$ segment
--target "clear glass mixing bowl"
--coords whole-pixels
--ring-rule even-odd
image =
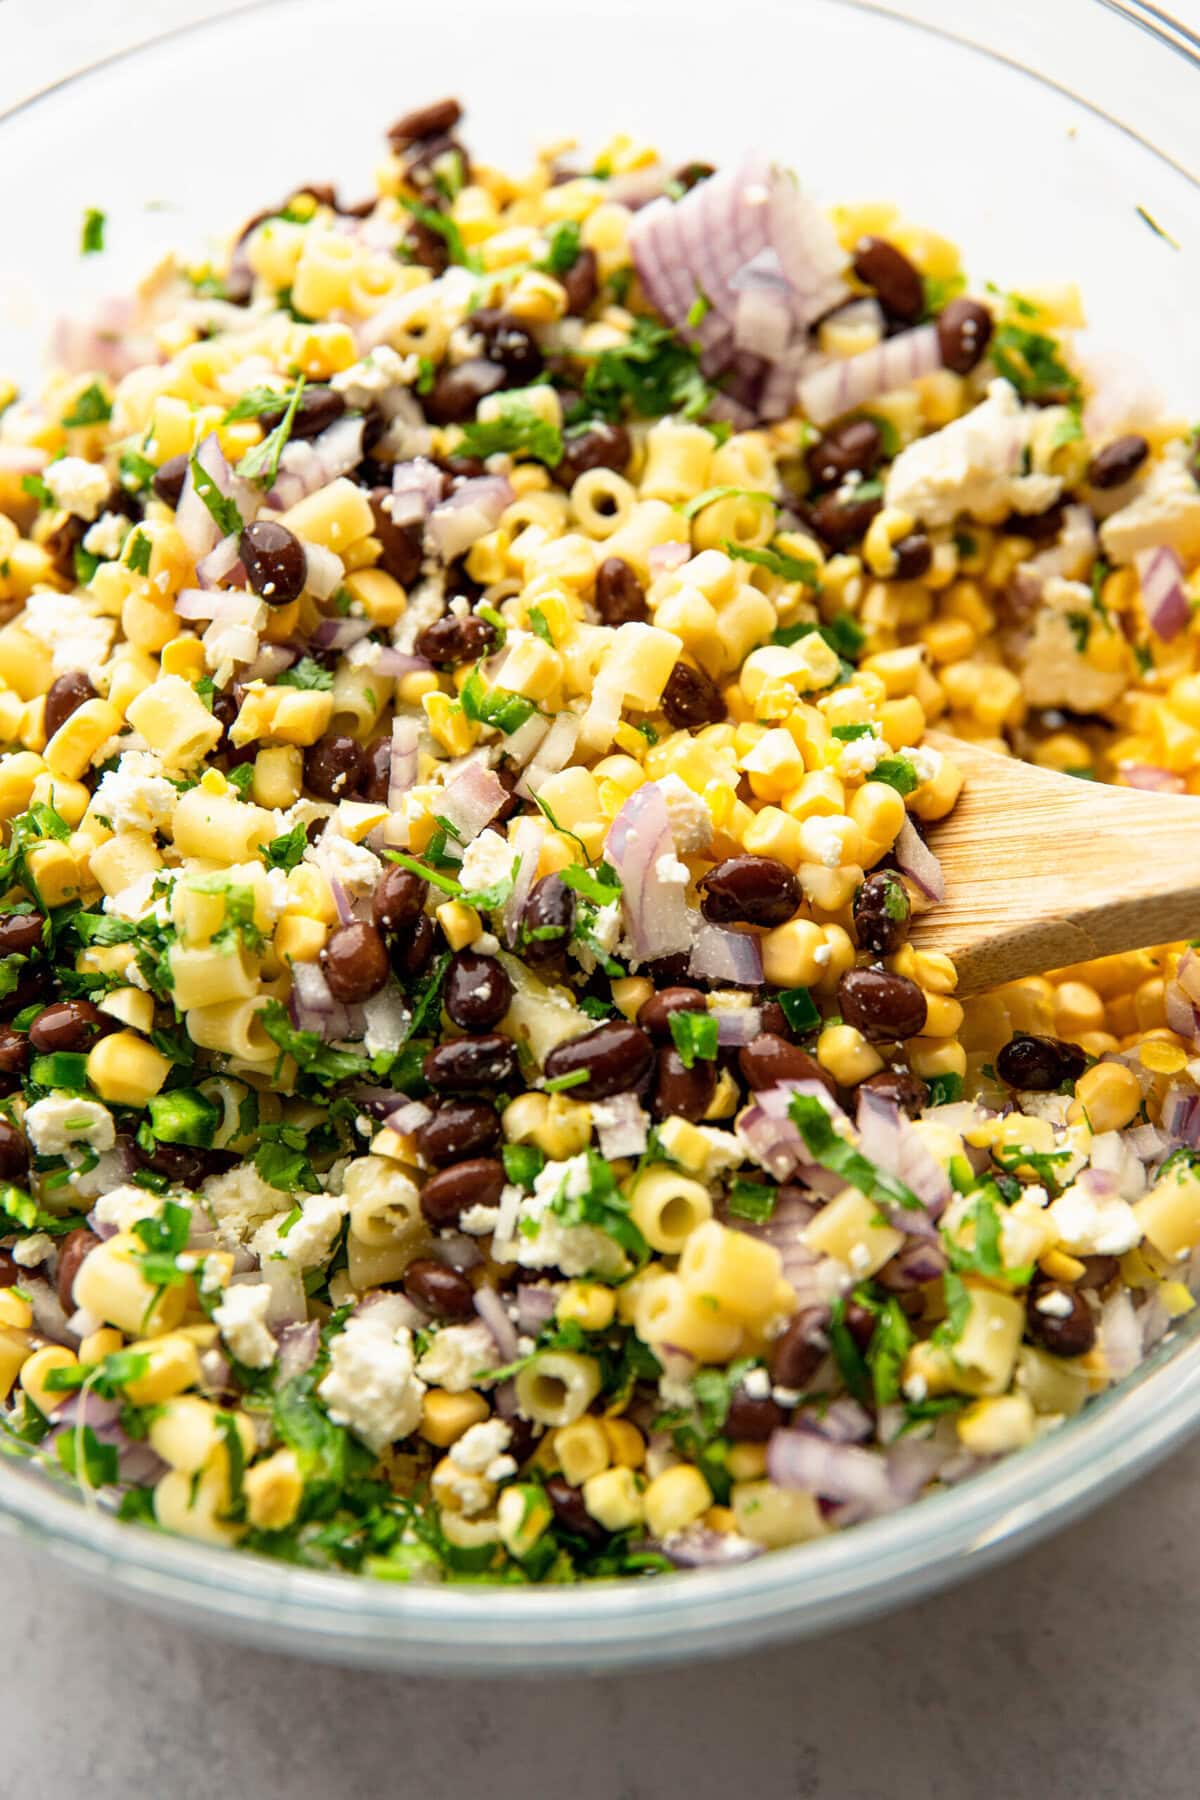
[[[168,244],[197,244],[306,179],[335,179],[357,192],[379,151],[381,129],[402,109],[453,90],[470,105],[470,142],[491,160],[520,162],[538,139],[573,134],[594,142],[620,126],[650,136],[674,155],[725,159],[753,143],[794,164],[825,198],[896,197],[910,214],[962,242],[972,271],[1004,285],[1078,279],[1100,344],[1131,349],[1182,407],[1200,411],[1200,357],[1189,329],[1200,282],[1200,38],[1155,8],[1119,0],[1014,0],[1003,9],[930,0],[904,11],[839,0],[745,0],[734,10],[702,0],[519,0],[501,12],[488,0],[417,10],[386,0],[265,0],[75,73],[0,119],[0,177],[9,257],[0,281],[0,366],[30,374],[54,313],[127,282]],[[1054,1530],[1149,1467],[1200,1422],[1200,1315],[1194,1314],[1135,1375],[1062,1429],[956,1490],[850,1532],[728,1570],[563,1590],[397,1586],[299,1570],[121,1525],[61,1492],[24,1465],[0,1464],[0,1527],[41,1543],[78,1573],[179,1618],[281,1649],[428,1672],[498,1673],[608,1668],[717,1654],[842,1625],[962,1577]],[[77,222],[88,205],[108,212],[110,252],[79,262]],[[1170,236],[1155,235],[1140,207]]]

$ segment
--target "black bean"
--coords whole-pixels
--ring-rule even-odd
[[[44,946],[44,922],[41,913],[31,911],[23,913],[12,912],[0,915],[0,958],[16,954],[28,955]]]
[[[622,1019],[605,1022],[576,1038],[557,1046],[546,1058],[544,1068],[548,1081],[584,1071],[585,1079],[571,1085],[567,1091],[574,1100],[601,1100],[638,1087],[650,1073],[655,1059],[654,1047],[649,1037],[635,1025]]]
[[[387,130],[386,135],[393,148],[398,150],[432,136],[438,136],[451,130],[463,117],[461,102],[453,98],[447,98],[414,110],[400,117]]]
[[[827,547],[835,551],[845,551],[860,540],[883,504],[881,495],[865,499],[857,499],[853,488],[832,491],[820,497],[808,510],[808,518],[812,528]]]
[[[693,729],[708,724],[721,722],[726,716],[725,703],[716,685],[707,674],[681,660],[676,663],[667,681],[662,698],[662,709],[669,723],[677,729]]]
[[[801,890],[797,878],[785,864],[769,855],[740,854],[718,863],[700,878],[701,910],[705,919],[718,924],[743,923],[771,927],[782,925],[793,917],[801,903]]]
[[[7,1118],[1,1118],[0,1123],[0,1177],[9,1182],[20,1182],[28,1171],[29,1153],[28,1145],[21,1131]]]
[[[1092,458],[1087,471],[1087,479],[1092,486],[1105,490],[1121,486],[1136,474],[1149,455],[1149,444],[1141,434],[1127,434],[1110,441]]]
[[[855,471],[867,477],[876,466],[883,455],[883,438],[879,427],[871,419],[860,418],[849,420],[832,428],[807,450],[805,461],[811,480],[817,488],[823,489],[840,485],[847,475]]]
[[[1081,1257],[1085,1271],[1079,1279],[1078,1286],[1082,1289],[1100,1291],[1108,1287],[1120,1275],[1120,1263],[1116,1257],[1108,1254],[1097,1254]]]
[[[522,916],[521,951],[524,958],[532,967],[544,973],[564,967],[566,952],[574,925],[576,909],[576,897],[557,874],[549,874],[535,882],[525,903]]]
[[[462,423],[474,418],[478,403],[488,395],[504,387],[506,383],[506,372],[497,364],[482,358],[473,358],[453,367],[443,368],[436,378],[430,391],[423,398],[424,412],[432,422],[442,425]]]
[[[673,1043],[669,1022],[673,1014],[683,1012],[705,1012],[709,1009],[706,996],[695,987],[672,986],[652,994],[638,1010],[636,1023],[659,1044]]]
[[[333,801],[351,796],[355,792],[362,771],[362,751],[356,740],[346,734],[330,734],[311,746],[304,755],[304,783],[309,791],[320,798]]]
[[[802,1392],[828,1353],[828,1340],[824,1333],[829,1318],[822,1308],[808,1308],[794,1315],[782,1333],[772,1341],[768,1358],[768,1367],[773,1384],[787,1390]],[[789,1190],[780,1188],[781,1199]]]
[[[908,978],[880,969],[867,968],[848,970],[838,983],[838,1001],[843,1018],[871,1042],[889,1041],[919,1035],[924,1028],[927,1016],[927,1003],[922,990]]]
[[[924,285],[921,276],[906,255],[888,239],[867,235],[854,246],[853,271],[862,282],[873,289],[885,311],[893,318],[907,324],[914,324],[925,309]]]
[[[438,928],[427,914],[422,913],[413,924],[411,932],[403,935],[394,935],[389,938],[390,953],[393,967],[400,979],[409,979],[421,973],[431,960],[440,937]]]
[[[498,1024],[507,1011],[512,999],[512,983],[501,963],[495,958],[464,950],[455,955],[448,968],[443,994],[444,1008],[454,1024],[467,1031],[488,1031]]]
[[[356,791],[357,796],[367,802],[385,805],[389,797],[391,765],[391,736],[380,736],[372,741],[363,753]]]
[[[333,997],[344,1004],[359,1004],[384,988],[389,974],[389,960],[382,936],[374,925],[359,920],[341,926],[332,933],[321,955],[321,965]]]
[[[1029,1338],[1052,1355],[1068,1358],[1082,1356],[1092,1349],[1096,1336],[1095,1314],[1082,1294],[1060,1283],[1037,1280],[1030,1289],[1026,1305],[1026,1332]]]
[[[689,1070],[673,1044],[659,1050],[652,1101],[653,1116],[661,1120],[675,1115],[693,1123],[703,1119],[713,1101],[717,1084],[717,1064],[697,1057]]]
[[[213,1159],[220,1154],[194,1147],[167,1143],[157,1143],[149,1154],[137,1150],[135,1158],[139,1167],[146,1167],[167,1178],[173,1187],[197,1187],[207,1175],[219,1172],[221,1165],[213,1166]]]
[[[304,387],[292,418],[289,439],[310,439],[318,435],[342,416],[346,409],[344,398],[331,387],[321,384]],[[277,408],[269,408],[258,416],[264,432],[269,432],[281,423],[288,406],[284,403]]]
[[[646,621],[649,617],[644,588],[632,567],[622,558],[613,556],[605,559],[597,568],[594,596],[594,603],[601,622],[606,626],[615,627],[626,622]]]
[[[58,1248],[58,1257],[55,1277],[57,1294],[64,1311],[69,1316],[76,1310],[73,1297],[74,1284],[79,1268],[88,1255],[101,1241],[98,1235],[81,1226],[67,1234],[61,1241]]]
[[[452,136],[444,133],[427,137],[404,152],[404,178],[420,191],[427,204],[442,210],[445,206],[445,184],[452,171],[465,183],[470,180],[470,163],[463,146]]]
[[[419,576],[422,562],[422,547],[423,529],[420,523],[402,526],[396,524],[391,511],[392,490],[385,487],[371,488],[368,498],[374,521],[372,535],[378,539],[382,547],[377,566],[404,587],[410,587]]]
[[[571,268],[559,277],[566,293],[568,315],[579,316],[585,314],[596,299],[599,289],[598,260],[594,251],[587,247],[581,247]]]
[[[389,934],[404,933],[411,929],[422,915],[429,892],[429,883],[408,869],[392,864],[386,868],[375,890],[372,901],[372,916],[377,928]]]
[[[408,227],[401,244],[401,251],[414,263],[430,270],[435,276],[443,274],[450,265],[450,253],[446,238],[423,221],[414,219]]]
[[[785,1421],[784,1411],[770,1395],[758,1396],[751,1395],[743,1384],[736,1389],[731,1397],[723,1427],[723,1435],[735,1442],[765,1442]]]
[[[628,466],[631,452],[631,439],[624,425],[595,421],[580,429],[567,431],[564,438],[562,459],[553,470],[556,479],[564,486],[570,486],[584,474],[594,469],[605,468],[619,473]]]
[[[2,1024],[0,1028],[0,1095],[6,1096],[17,1091],[22,1086],[22,1077],[28,1065],[30,1053],[28,1036],[13,1029],[10,1025]]]
[[[515,1079],[519,1068],[514,1041],[501,1033],[487,1033],[446,1042],[430,1051],[424,1059],[423,1073],[426,1081],[438,1092],[484,1092],[508,1085]]]
[[[484,308],[471,315],[466,322],[466,330],[476,332],[483,341],[488,362],[501,366],[511,385],[530,385],[541,373],[545,362],[541,350],[532,334],[518,319],[498,308]]]
[[[933,557],[933,547],[931,541],[923,531],[918,530],[907,534],[893,545],[893,551],[897,559],[895,578],[902,580],[919,580],[930,570]]]
[[[1028,538],[1036,544],[1047,544],[1055,540],[1062,528],[1065,508],[1063,501],[1059,500],[1038,514],[1011,514],[1003,523],[1001,528],[1005,533]]]
[[[900,1111],[913,1118],[918,1117],[928,1103],[931,1092],[926,1083],[909,1071],[888,1068],[870,1077],[861,1085],[895,1104]]]
[[[17,986],[0,999],[0,1018],[11,1019],[36,1003],[43,1005],[51,998],[56,986],[55,968],[48,962],[40,959],[30,962],[19,970]]]
[[[50,559],[56,573],[66,581],[73,583],[76,579],[76,554],[88,529],[87,523],[75,514],[64,513],[42,539],[42,547]]]
[[[178,507],[188,470],[189,460],[187,454],[180,454],[169,458],[160,465],[153,476],[151,484],[156,497],[174,509]]]
[[[96,690],[87,673],[82,670],[73,670],[56,678],[47,691],[44,708],[43,723],[47,739],[51,738],[65,721],[83,704],[96,696]]]
[[[1076,1082],[1087,1066],[1086,1054],[1077,1045],[1054,1038],[1017,1033],[1001,1048],[995,1059],[996,1072],[1009,1086],[1028,1091],[1052,1092],[1064,1085]]]
[[[837,1099],[837,1085],[833,1078],[813,1056],[794,1043],[770,1033],[763,1033],[738,1051],[738,1066],[748,1087],[755,1091],[771,1088],[783,1082],[798,1080],[819,1082]]]
[[[476,1157],[443,1168],[425,1182],[420,1194],[420,1204],[426,1220],[435,1228],[451,1228],[457,1225],[462,1214],[475,1206],[494,1207],[498,1205],[507,1179],[502,1161],[488,1157]]]
[[[495,628],[486,620],[474,614],[461,615],[447,613],[423,629],[415,641],[414,648],[417,654],[440,666],[453,667],[469,661],[476,661],[490,650],[496,639]]]
[[[413,1302],[438,1318],[466,1319],[475,1316],[474,1290],[465,1275],[432,1259],[418,1259],[408,1266],[404,1280],[404,1290]]]
[[[562,1475],[551,1475],[545,1482],[545,1494],[551,1504],[557,1523],[570,1534],[595,1542],[604,1539],[604,1529],[587,1511],[581,1489],[572,1485]]]
[[[910,897],[901,878],[891,870],[879,870],[870,874],[856,892],[853,902],[853,921],[859,946],[873,955],[882,956],[893,954],[901,948],[907,939],[911,914]]]
[[[283,606],[298,598],[304,588],[307,575],[306,557],[299,539],[286,527],[274,521],[258,520],[246,526],[239,536],[239,551],[251,589],[270,605]]]
[[[660,989],[693,984],[689,975],[690,952],[682,951],[651,960],[644,967],[643,973]],[[705,985],[701,979],[700,986]]]
[[[715,166],[701,161],[693,161],[681,166],[673,175],[672,181],[681,193],[686,193],[703,181],[712,177],[716,172]]]
[[[500,1121],[493,1108],[480,1100],[455,1099],[439,1105],[431,1117],[414,1133],[417,1149],[426,1162],[440,1169],[467,1159],[480,1158],[494,1146],[500,1134]]]
[[[942,360],[945,367],[958,374],[966,374],[976,366],[986,351],[992,335],[993,321],[988,309],[976,301],[962,297],[950,300],[937,319],[937,333]]]
[[[859,1349],[865,1353],[869,1346],[876,1327],[876,1315],[868,1308],[851,1298],[846,1303],[843,1313],[843,1322]]]
[[[86,999],[66,999],[53,1002],[42,1010],[29,1025],[29,1038],[32,1049],[41,1054],[79,1051],[90,1047],[98,1038],[118,1029],[118,1022],[112,1015],[104,1013]]]

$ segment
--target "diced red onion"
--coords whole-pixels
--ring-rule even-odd
[[[737,1533],[723,1532],[698,1524],[694,1524],[661,1540],[661,1551],[679,1568],[710,1568],[728,1566],[748,1561],[763,1554],[762,1547]]]
[[[1186,784],[1182,776],[1155,765],[1132,763],[1125,762],[1118,765],[1120,774],[1126,786],[1145,791],[1179,794],[1185,792]]]
[[[427,535],[435,551],[444,563],[449,563],[462,554],[481,537],[495,529],[503,513],[516,496],[507,478],[500,476],[482,476],[467,480],[434,508],[428,519]]]
[[[196,575],[201,588],[212,588],[225,578],[234,578],[235,585],[243,585],[244,573],[240,560],[240,534],[230,533],[219,541],[213,550],[199,559],[196,565]],[[235,576],[235,571],[240,571],[240,576]]]
[[[292,439],[286,443],[280,456],[276,478],[268,496],[269,505],[285,511],[354,469],[362,459],[364,419],[360,417],[341,417],[312,440]]]
[[[173,605],[177,616],[186,620],[211,620],[218,615],[222,594],[214,588],[183,588],[176,594]]]
[[[878,1272],[876,1279],[891,1292],[904,1293],[942,1277],[947,1266],[947,1257],[938,1238],[916,1236],[907,1239],[885,1266]],[[893,1214],[893,1223],[903,1230],[904,1224],[899,1214]]]
[[[450,821],[462,841],[468,843],[478,836],[507,802],[510,796],[497,775],[482,762],[470,763],[461,775],[444,788],[438,798],[438,814]]]
[[[823,426],[868,401],[936,371],[942,366],[936,326],[926,324],[896,335],[855,356],[839,358],[800,381],[798,393],[802,411],[813,423]]]
[[[1194,1039],[1200,1030],[1200,1014],[1178,982],[1168,982],[1165,991],[1165,1021],[1170,1029],[1186,1039]]]
[[[389,646],[383,646],[374,661],[373,669],[379,675],[398,679],[409,673],[430,671],[433,666],[428,660],[412,653],[402,651]]]
[[[670,572],[680,567],[692,557],[691,544],[673,541],[652,546],[647,555],[648,564],[652,577]]]
[[[297,661],[299,653],[293,646],[285,644],[260,644],[258,655],[245,669],[243,680],[248,682],[260,679],[270,681],[290,667]]]
[[[425,1102],[405,1098],[403,1103],[383,1115],[384,1121],[388,1128],[400,1135],[412,1135],[432,1117],[432,1110]]]
[[[475,1291],[475,1309],[489,1330],[505,1363],[515,1360],[519,1353],[517,1329],[509,1317],[504,1300],[494,1288],[484,1285]]]
[[[397,716],[393,721],[390,757],[388,794],[387,799],[389,810],[394,811],[400,807],[405,796],[418,778],[418,748],[421,727],[419,721],[413,718]]]
[[[835,1398],[822,1408],[804,1411],[796,1422],[797,1427],[836,1443],[864,1443],[873,1436],[875,1427],[871,1415],[851,1396],[843,1395]]]
[[[1122,1290],[1112,1296],[1102,1305],[1097,1332],[1097,1344],[1106,1372],[1113,1381],[1120,1380],[1136,1368],[1142,1357],[1142,1339],[1133,1305],[1128,1293]]]
[[[654,164],[647,167],[628,171],[611,177],[604,185],[605,200],[615,202],[635,212],[663,193],[667,178],[666,169],[660,164]]]
[[[61,316],[55,321],[51,339],[51,351],[55,364],[70,373],[103,373],[115,382],[135,369],[160,362],[162,357],[154,338],[145,330],[138,330],[140,309],[129,296],[107,296],[99,301],[90,319]]]
[[[556,1304],[561,1289],[555,1285],[520,1283],[517,1288],[518,1326],[520,1332],[535,1338],[554,1316]]]
[[[442,1265],[463,1272],[478,1266],[483,1260],[482,1252],[474,1238],[463,1232],[446,1231],[433,1237],[424,1253]]]
[[[307,1311],[306,1297],[301,1273],[284,1259],[268,1257],[262,1263],[260,1271],[253,1279],[260,1279],[271,1290],[266,1312],[267,1324],[276,1329],[305,1322]]]
[[[692,942],[693,916],[686,905],[685,888],[681,883],[664,879],[657,867],[665,859],[674,864],[674,844],[665,797],[656,782],[647,782],[633,793],[618,812],[609,829],[605,854],[623,882],[622,907],[631,946],[637,959],[649,961],[687,949]],[[762,982],[761,958],[757,976],[752,981]]]
[[[424,523],[432,510],[441,501],[445,479],[443,473],[427,458],[420,457],[397,463],[393,466],[392,484],[392,498],[384,502],[384,509],[399,528]]]
[[[525,904],[534,883],[545,832],[540,820],[525,816],[516,821],[510,843],[518,861],[511,892],[504,905],[503,916],[506,940],[511,945],[515,944]]]
[[[540,740],[531,762],[517,785],[517,793],[526,798],[548,777],[564,768],[570,760],[578,739],[580,724],[578,717],[572,713],[564,712],[559,714]],[[510,754],[513,739],[508,742]]]
[[[699,978],[745,987],[760,987],[764,979],[760,942],[758,938],[703,921],[697,925],[688,965],[688,973]]]
[[[805,1430],[783,1428],[774,1432],[767,1444],[767,1469],[770,1480],[779,1486],[807,1491],[827,1500],[838,1502],[862,1502],[884,1510],[892,1499],[886,1464],[879,1455],[850,1444],[832,1442]]]
[[[734,318],[734,342],[737,348],[773,362],[785,352],[792,332],[793,310],[785,282],[768,277],[760,280],[747,281],[737,294]]]
[[[1185,993],[1196,1005],[1200,1007],[1200,958],[1190,946],[1183,952],[1176,969],[1175,978]]]
[[[340,879],[335,875],[330,875],[328,879],[332,895],[338,913],[340,924],[345,925],[351,923],[355,917],[353,906]]]
[[[1161,1127],[1169,1139],[1177,1142],[1187,1138],[1200,1108],[1200,1099],[1181,1083],[1171,1083],[1163,1097],[1161,1112]],[[1168,1023],[1170,1018],[1170,1009],[1168,1005]],[[1190,1035],[1189,1031],[1180,1035]]]
[[[894,845],[894,853],[897,865],[903,874],[909,877],[930,901],[939,902],[945,898],[945,879],[940,863],[921,837],[910,817],[906,817]]]
[[[1169,1140],[1164,1132],[1154,1125],[1144,1124],[1125,1132],[1126,1140],[1136,1155],[1144,1162],[1152,1162],[1169,1148]]]
[[[41,473],[49,461],[49,453],[38,447],[20,444],[0,444],[0,472],[16,476]]]
[[[909,1120],[901,1114],[894,1102],[865,1085],[858,1089],[857,1123],[861,1152],[867,1159],[903,1183],[927,1207],[931,1218],[936,1218],[951,1196],[951,1185],[948,1177]],[[893,1223],[908,1231],[916,1229],[917,1214],[911,1209],[904,1210],[893,1208],[890,1214]]]
[[[34,1328],[38,1334],[59,1344],[73,1346],[79,1341],[76,1333],[72,1331],[68,1318],[55,1289],[44,1277],[29,1274],[22,1270],[20,1285],[31,1304]]]
[[[323,619],[312,632],[310,643],[319,649],[344,651],[368,636],[373,628],[370,620],[347,617]]]
[[[1134,560],[1139,582],[1142,606],[1151,628],[1161,640],[1170,641],[1187,626],[1190,616],[1190,608],[1184,586],[1183,565],[1177,552],[1169,546],[1161,546],[1136,552]]]
[[[315,1360],[320,1343],[320,1325],[316,1319],[302,1324],[290,1324],[280,1333],[277,1378],[281,1385],[295,1379],[307,1371]]]
[[[897,1503],[907,1504],[916,1499],[932,1481],[938,1477],[953,1452],[942,1443],[908,1434],[888,1446],[886,1453],[886,1465],[889,1483]]]
[[[722,1048],[739,1047],[750,1043],[761,1034],[761,1009],[756,1007],[734,1008],[713,1009],[717,1022],[718,1043]]]
[[[293,1022],[299,1029],[314,1030],[327,1041],[344,1034],[349,1028],[349,1016],[345,1008],[336,1001],[318,964],[311,962],[297,962],[292,965],[292,988],[290,1006]]]
[[[94,1208],[87,1216],[86,1221],[88,1228],[103,1241],[117,1234],[119,1227],[110,1221],[100,1220]]]
[[[345,574],[344,566],[340,558],[326,547],[306,541],[303,545],[306,566],[305,589],[316,601],[324,601],[332,597],[341,585]]]
[[[787,1112],[793,1092],[803,1092],[817,1098],[834,1119],[845,1117],[821,1084],[816,1082],[795,1082],[760,1091],[736,1121],[736,1134],[748,1156],[781,1182],[799,1179],[819,1192],[826,1192],[828,1181],[836,1184],[834,1191],[840,1191],[844,1183],[810,1161],[807,1147],[799,1129]]]
[[[602,1156],[609,1161],[641,1154],[648,1142],[649,1120],[636,1095],[631,1092],[614,1096],[598,1105],[594,1118]]]

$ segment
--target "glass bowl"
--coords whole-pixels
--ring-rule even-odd
[[[903,11],[836,0],[744,0],[734,13],[693,0],[519,1],[499,15],[488,0],[459,0],[432,13],[364,0],[268,0],[170,34],[65,79],[0,119],[0,163],[9,252],[0,287],[0,367],[31,376],[54,313],[126,285],[168,245],[203,243],[304,180],[331,179],[365,191],[385,125],[403,109],[452,90],[469,104],[469,141],[492,162],[521,162],[539,140],[574,134],[593,143],[621,127],[658,141],[671,156],[725,159],[754,144],[793,164],[824,199],[896,198],[910,215],[962,243],[969,269],[1004,286],[1077,279],[1087,298],[1095,343],[1134,352],[1180,408],[1200,411],[1200,361],[1188,332],[1200,279],[1200,38],[1155,8],[1113,0],[1067,0],[970,9],[936,0]],[[562,1589],[402,1586],[307,1571],[122,1525],[16,1463],[0,1463],[0,1527],[39,1542],[78,1573],[173,1616],[277,1649],[431,1673],[505,1673],[599,1669],[709,1656],[840,1626],[944,1585],[1035,1542],[1148,1469],[1200,1422],[1200,1313],[1192,1314],[1131,1378],[1059,1430],[956,1489],[846,1533],[725,1570]],[[78,222],[89,205],[107,212],[109,251],[80,262]]]

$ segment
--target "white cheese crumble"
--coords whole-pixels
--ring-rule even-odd
[[[515,853],[505,838],[494,829],[487,828],[466,847],[458,875],[459,882],[467,894],[483,891],[511,878]]]
[[[475,1386],[500,1364],[500,1354],[490,1330],[481,1320],[470,1324],[445,1327],[438,1331],[418,1366],[417,1373],[425,1381],[452,1393],[462,1393]]]
[[[284,1230],[285,1223],[292,1216],[291,1212],[279,1214],[257,1230],[250,1246],[263,1265],[270,1260],[280,1260],[299,1272],[322,1266],[329,1258],[344,1216],[345,1202],[340,1196],[322,1193],[305,1196],[301,1204],[300,1217]]]
[[[200,1192],[206,1210],[212,1219],[219,1239],[225,1248],[232,1248],[250,1237],[257,1228],[271,1218],[287,1211],[292,1203],[287,1194],[262,1180],[252,1163],[246,1163],[209,1178],[203,1183]]]
[[[49,463],[43,472],[43,479],[59,505],[66,510],[87,521],[95,520],[112,488],[112,482],[103,467],[78,457],[66,456]]]
[[[815,851],[817,859],[825,866],[834,869],[841,866],[843,843],[839,822],[815,816],[807,821],[806,838],[809,847]]]
[[[20,1267],[32,1268],[37,1266],[49,1256],[54,1247],[54,1239],[46,1232],[36,1232],[12,1246],[11,1254],[13,1261]]]
[[[315,845],[310,846],[304,853],[304,860],[311,862],[323,872],[329,880],[337,879],[350,899],[362,898],[373,892],[383,874],[383,863],[370,849],[341,835],[331,821]]]
[[[566,1225],[550,1208],[560,1193],[568,1197],[581,1197],[591,1189],[591,1174],[586,1153],[564,1161],[547,1163],[535,1179],[533,1194],[521,1194],[514,1219],[511,1213],[497,1225],[492,1254],[498,1262],[514,1262],[525,1268],[555,1268],[570,1277],[588,1274],[616,1275],[625,1264],[622,1250],[606,1233],[590,1225]]]
[[[212,1316],[225,1342],[237,1360],[249,1368],[260,1369],[268,1367],[278,1355],[278,1344],[266,1322],[273,1292],[265,1282],[245,1282],[227,1289],[222,1301],[214,1310]]]
[[[670,773],[658,780],[657,785],[666,805],[668,819],[676,850],[679,855],[692,854],[706,850],[712,842],[714,833],[711,815],[705,802],[676,774]]]
[[[22,628],[46,646],[50,653],[55,675],[81,669],[93,674],[110,656],[117,624],[115,619],[96,615],[85,601],[74,595],[44,590],[30,595],[21,618]]]
[[[420,359],[414,354],[402,356],[389,345],[378,345],[363,360],[332,376],[330,386],[344,397],[348,408],[363,412],[374,402],[379,401],[393,389],[410,387],[420,376]],[[385,402],[383,412],[388,410]]]
[[[1117,564],[1129,563],[1138,551],[1163,546],[1174,549],[1187,564],[1200,555],[1200,491],[1189,470],[1187,446],[1175,442],[1166,449],[1161,460],[1152,467],[1139,494],[1124,507],[1111,515],[1100,528],[1101,543],[1107,559]]]
[[[879,761],[890,754],[890,749],[883,737],[873,729],[867,733],[841,743],[837,758],[837,773],[842,779],[869,776]]]
[[[176,788],[162,773],[162,766],[158,758],[149,752],[128,752],[120,757],[118,768],[106,774],[98,785],[91,809],[100,818],[107,821],[114,832],[135,831],[150,833],[165,828],[171,820],[179,798]]]
[[[1122,1255],[1140,1242],[1143,1234],[1136,1213],[1128,1203],[1116,1196],[1096,1198],[1082,1183],[1076,1183],[1065,1190],[1047,1211],[1047,1219],[1054,1225],[1060,1246],[1075,1255]]]
[[[987,398],[969,413],[901,450],[892,465],[886,480],[886,504],[901,509],[927,525],[947,525],[964,513],[987,523],[999,523],[1008,513],[1039,514],[1058,498],[1062,481],[1052,475],[1020,473],[1035,411],[1024,412],[1014,387],[1001,378],[989,385]]]
[[[115,560],[119,558],[126,538],[132,529],[132,522],[119,513],[106,512],[90,528],[84,537],[82,546],[85,551],[104,560]]]
[[[411,1015],[398,988],[389,986],[362,1004],[365,1023],[364,1048],[369,1056],[384,1053],[390,1054],[400,1050]]]
[[[487,1473],[490,1464],[500,1457],[509,1446],[512,1436],[511,1427],[501,1419],[493,1418],[470,1427],[453,1445],[450,1454],[453,1461],[463,1470],[472,1473]]]
[[[46,1156],[61,1155],[72,1147],[85,1144],[99,1151],[111,1150],[115,1140],[115,1125],[111,1114],[101,1103],[75,1095],[56,1092],[36,1102],[25,1111],[23,1122],[25,1133],[37,1154]]]
[[[476,1204],[461,1213],[458,1223],[458,1228],[468,1235],[477,1236],[487,1235],[495,1230],[500,1214],[500,1208]]]
[[[411,1433],[419,1422],[425,1386],[414,1370],[412,1331],[401,1321],[408,1316],[407,1305],[399,1296],[387,1296],[354,1314],[331,1346],[330,1368],[317,1389],[333,1421],[349,1428],[376,1453]]]

